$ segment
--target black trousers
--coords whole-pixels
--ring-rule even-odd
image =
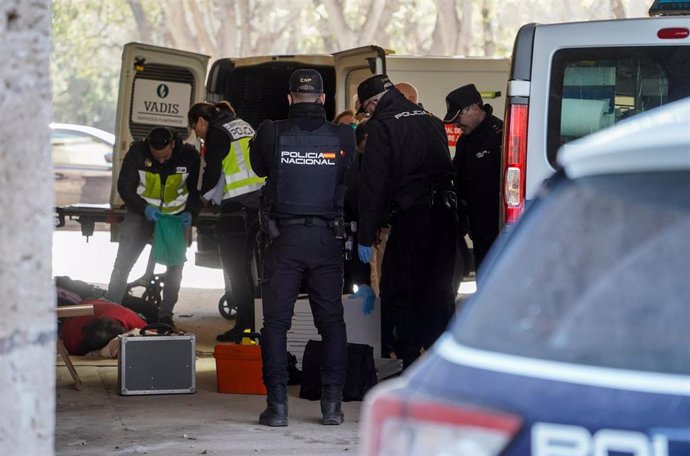
[[[291,326],[295,303],[301,286],[307,291],[315,325],[322,338],[321,380],[323,385],[344,385],[346,372],[347,352],[347,341],[342,302],[343,272],[343,241],[335,239],[333,229],[314,225],[288,225],[280,227],[280,236],[267,247],[263,263],[262,298],[264,318],[261,345],[263,364],[263,380],[267,388],[279,385],[286,385],[288,381],[287,356],[287,332]]]
[[[402,359],[404,369],[419,357],[421,348],[429,348],[444,331],[453,314],[456,291],[452,290],[456,247],[457,216],[454,210],[438,207],[430,208],[423,204],[397,213],[391,221],[391,230],[382,264],[381,297],[390,307],[396,332],[395,351],[397,357]]]
[[[497,238],[499,230],[499,222],[497,204],[489,204],[482,200],[470,202],[468,209],[468,214],[470,233],[472,239],[475,271],[478,272],[483,261],[493,243]]]
[[[228,298],[230,303],[237,306],[236,328],[254,330],[254,285],[255,281],[252,270],[252,264],[256,243],[256,236],[259,230],[258,211],[248,208],[239,208],[228,210],[222,210],[225,216],[215,225],[214,232],[218,245],[226,283],[230,284],[230,290],[226,290],[226,296],[230,291]]]

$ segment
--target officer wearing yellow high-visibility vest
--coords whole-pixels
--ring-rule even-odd
[[[257,176],[251,168],[249,157],[249,141],[254,134],[254,129],[245,121],[237,117],[230,103],[224,101],[216,104],[201,102],[192,106],[188,113],[189,126],[203,143],[205,166],[202,178],[201,192],[207,204],[219,206],[224,215],[214,228],[215,238],[219,246],[226,282],[226,299],[229,304],[236,307],[237,311],[234,328],[216,337],[220,341],[236,341],[246,329],[254,330],[254,279],[251,265],[255,248],[258,228],[259,191],[265,179]]]
[[[120,304],[127,290],[127,279],[132,268],[153,233],[155,223],[159,221],[163,215],[176,215],[183,228],[189,228],[201,205],[197,186],[200,164],[200,158],[197,151],[192,145],[184,144],[178,134],[168,127],[155,127],[144,140],[134,142],[124,158],[118,180],[118,191],[127,208],[122,227],[118,251],[108,288],[106,298]],[[168,266],[164,282],[163,295],[158,314],[158,321],[172,325],[173,308],[178,298],[183,267],[183,263]]]

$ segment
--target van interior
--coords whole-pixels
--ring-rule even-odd
[[[288,119],[289,106],[287,98],[288,92],[288,84],[290,76],[295,70],[307,68],[316,69],[322,76],[326,96],[325,107],[327,119],[332,120],[335,116],[335,94],[336,86],[334,66],[309,64],[287,60],[272,61],[243,66],[237,66],[229,59],[223,59],[214,63],[213,67],[209,73],[207,87],[209,98],[215,101],[229,100],[239,116],[249,123],[256,129],[262,121]]]

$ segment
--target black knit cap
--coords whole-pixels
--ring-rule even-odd
[[[310,93],[323,93],[323,83],[322,78],[319,72],[313,69],[301,69],[293,72],[289,81],[289,92]]]
[[[173,131],[167,127],[155,127],[148,135],[146,140],[150,147],[154,149],[159,150],[165,148],[169,143],[173,141],[174,137]]]
[[[473,104],[477,103],[481,104],[482,100],[481,96],[474,84],[467,84],[449,93],[446,97],[447,113],[442,121],[445,123],[453,123],[463,109]]]

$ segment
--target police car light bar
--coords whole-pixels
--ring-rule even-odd
[[[655,0],[650,8],[648,12],[649,16],[661,16],[684,15],[690,15],[690,1],[662,0]]]

